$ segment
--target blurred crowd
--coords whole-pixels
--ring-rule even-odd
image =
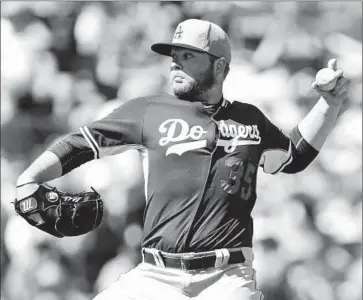
[[[14,213],[11,203],[15,196],[15,183],[21,172],[54,141],[86,124],[104,116],[124,101],[140,96],[162,92],[170,93],[168,82],[169,58],[156,55],[150,49],[151,43],[171,40],[176,24],[187,18],[202,18],[218,23],[229,35],[234,49],[230,73],[225,81],[224,94],[227,99],[255,104],[286,133],[300,121],[319,97],[310,87],[318,70],[326,66],[329,59],[335,57],[349,82],[349,95],[334,129],[318,157],[307,170],[295,175],[266,175],[261,171],[258,176],[257,203],[254,211],[255,225],[254,249],[258,283],[268,300],[362,300],[362,162],[361,158],[362,136],[362,11],[358,2],[149,2],[10,2],[1,2],[1,287],[1,300],[88,300],[141,261],[140,246],[144,205],[143,176],[138,154],[133,151],[89,163],[50,183],[65,191],[77,192],[94,187],[104,198],[107,213],[99,229],[81,237],[56,239],[30,226]]]

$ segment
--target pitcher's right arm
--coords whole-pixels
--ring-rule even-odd
[[[77,132],[68,135],[57,142],[49,148],[36,159],[19,177],[17,184],[17,199],[23,198],[31,194],[37,190],[39,184],[58,178],[68,173],[82,165],[95,159],[99,159],[105,156],[112,155],[131,149],[135,149],[143,147],[143,122],[147,98],[135,98],[137,99],[128,100],[105,117],[86,126],[82,126]]]

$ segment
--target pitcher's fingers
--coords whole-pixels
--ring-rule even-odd
[[[347,81],[346,78],[342,77],[339,79],[338,80],[336,86],[331,90],[333,91],[331,91],[334,96],[344,84],[345,85]]]
[[[333,58],[334,59],[330,59],[328,63],[328,68],[329,68],[335,71],[337,70],[337,59]]]
[[[342,88],[338,89],[335,96],[337,97],[341,97],[346,98],[348,95],[348,89],[345,87],[340,87]]]
[[[324,91],[319,88],[319,86],[317,86],[313,89],[316,89],[314,90],[320,94],[320,96],[321,96],[327,99],[330,97],[331,97],[331,95],[330,91]]]
[[[340,69],[336,71],[334,75],[334,78],[339,78],[343,76],[344,72],[344,71]]]

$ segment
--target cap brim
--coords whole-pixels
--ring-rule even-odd
[[[151,46],[151,49],[155,52],[162,55],[171,56],[171,51],[173,47],[177,47],[184,48],[200,52],[202,52],[209,53],[199,48],[198,48],[188,45],[180,43],[156,43]]]

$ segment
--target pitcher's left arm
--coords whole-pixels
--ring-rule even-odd
[[[322,91],[314,81],[312,86],[321,96],[317,103],[300,123],[291,132],[290,137],[286,137],[274,124],[265,117],[264,127],[265,129],[265,137],[263,153],[261,157],[260,164],[266,173],[274,174],[279,172],[290,173],[296,173],[303,170],[315,159],[325,142],[329,134],[333,128],[342,104],[347,97],[348,88],[347,81],[343,76],[343,70],[337,70],[336,61],[334,58],[328,62],[328,67],[335,71],[336,77],[338,80],[336,86],[330,92]]]

